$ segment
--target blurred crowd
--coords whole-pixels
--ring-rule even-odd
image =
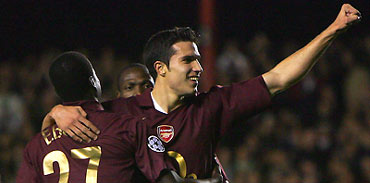
[[[365,38],[348,40],[339,39],[331,46],[310,73],[301,82],[273,98],[273,107],[251,119],[236,119],[232,128],[221,141],[217,154],[232,183],[317,183],[321,182],[340,183],[370,182],[370,78],[369,74],[370,46],[370,36]],[[52,107],[60,102],[48,80],[48,69],[53,58],[62,51],[51,49],[21,58],[11,58],[0,61],[0,182],[14,182],[17,170],[22,160],[22,152],[25,145],[41,128],[42,119]],[[259,33],[243,43],[239,40],[227,40],[220,46],[216,62],[217,83],[225,85],[250,78],[266,72],[281,60],[288,56],[306,43],[295,40],[286,40],[282,42],[272,41],[265,33]],[[103,88],[103,100],[116,98],[116,78],[119,71],[124,66],[140,60],[128,60],[123,56],[119,56],[118,51],[110,48],[105,48],[96,53],[92,53],[85,49],[77,50],[87,55],[94,65]]]
[[[370,49],[370,37],[359,40],[337,40],[327,51],[310,73],[300,82],[291,88],[275,97],[271,108],[252,119],[241,119],[235,120],[235,126],[228,132],[219,149],[218,155],[230,179],[235,183],[327,183],[370,183],[370,75],[369,71]],[[281,60],[305,44],[293,40],[282,42],[272,42],[264,33],[259,33],[244,45],[231,40],[225,43],[224,48],[217,61],[219,83],[227,84],[250,78],[268,71]]]

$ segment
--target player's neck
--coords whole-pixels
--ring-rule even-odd
[[[104,110],[104,109],[103,105],[102,105],[97,97],[94,97],[94,99],[99,105],[100,110]]]
[[[173,90],[166,85],[165,85],[160,81],[156,81],[156,83],[152,91],[152,94],[155,100],[162,109],[167,113],[168,113],[174,110],[180,106],[181,106],[181,96],[177,95]]]
[[[94,96],[90,96],[84,100],[96,101],[98,104],[98,106],[100,110],[104,110],[104,108],[102,104],[100,102],[98,97]]]

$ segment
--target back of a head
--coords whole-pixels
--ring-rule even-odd
[[[168,67],[171,56],[176,52],[172,49],[172,45],[178,42],[183,41],[187,41],[194,42],[198,44],[199,35],[195,33],[195,31],[188,27],[177,27],[173,29],[164,30],[152,35],[145,45],[143,53],[143,60],[151,75],[152,75],[155,80],[157,75],[153,65],[155,61],[160,61],[164,62]]]
[[[88,99],[93,99],[94,96],[92,92],[93,87],[89,79],[93,74],[93,69],[91,64],[89,60],[83,54],[76,52],[70,51],[72,52],[66,52],[60,55],[55,59],[50,67],[49,72],[49,76],[57,94],[59,95],[64,102],[69,102]]]

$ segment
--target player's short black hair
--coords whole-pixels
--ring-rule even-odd
[[[90,92],[93,87],[89,79],[93,74],[93,68],[90,62],[87,57],[80,53],[72,51],[61,54],[56,58],[55,58],[49,70],[49,76],[57,94],[63,101],[68,102],[82,100],[86,99],[90,99],[94,96]]]
[[[142,69],[145,73],[149,74],[148,68],[144,65],[139,63],[133,63],[121,69],[118,75],[117,76],[116,80],[117,86],[118,91],[121,92],[120,85],[121,87],[121,78],[124,73],[128,70],[134,68],[138,68]]]
[[[178,42],[183,41],[188,41],[193,42],[197,44],[199,43],[199,35],[195,33],[195,31],[188,27],[177,27],[173,29],[164,30],[152,35],[145,45],[143,53],[143,60],[153,78],[156,79],[157,75],[156,71],[154,67],[154,61],[161,61],[169,67],[169,61],[172,55],[175,53],[172,47],[172,45]]]

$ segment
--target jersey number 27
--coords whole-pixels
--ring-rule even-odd
[[[79,149],[73,149],[71,150],[71,154],[72,158],[81,159],[90,159],[88,165],[86,175],[86,182],[92,183],[96,183],[97,181],[97,173],[101,155],[101,147],[99,146],[93,146],[91,147],[87,147]],[[69,173],[69,162],[66,156],[62,151],[56,150],[49,153],[44,157],[43,162],[43,169],[44,175],[54,174],[53,163],[57,162],[59,166],[60,172],[59,183],[68,183]]]

